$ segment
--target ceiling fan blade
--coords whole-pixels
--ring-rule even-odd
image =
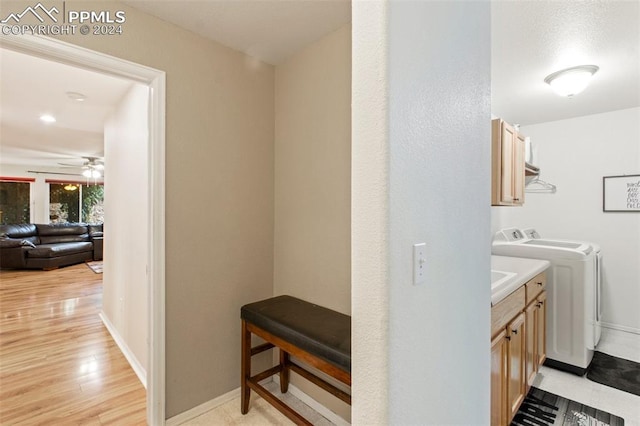
[[[56,175],[75,176],[82,176],[82,174],[72,173],[53,172],[49,171],[35,171],[30,170],[26,171],[29,173],[40,174],[51,174]]]
[[[103,161],[101,157],[96,157],[84,156],[86,157],[81,157],[83,158],[88,161],[85,161],[90,164],[96,164],[103,163]]]
[[[86,170],[92,170],[103,171],[105,167],[104,166],[104,162],[97,157],[81,157],[84,161],[80,164],[75,164],[59,162],[58,164],[64,168],[72,168]]]
[[[80,168],[85,167],[82,165],[73,164],[65,163],[57,163],[60,165],[66,167]]]

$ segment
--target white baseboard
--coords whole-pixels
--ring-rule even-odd
[[[318,413],[337,426],[350,426],[350,423],[341,417],[295,386],[290,383],[288,389],[291,394],[310,407]],[[279,384],[280,382],[279,378],[276,374],[273,378],[273,381]]]
[[[146,371],[142,366],[121,336],[105,314],[101,311],[99,315],[103,323],[127,360],[139,379],[146,390],[147,388]]]
[[[229,392],[206,402],[189,410],[179,414],[166,420],[165,426],[177,426],[195,418],[232,400],[240,397],[240,388],[237,388]]]
[[[631,327],[623,326],[615,324],[603,322],[601,322],[601,326],[605,328],[621,331],[640,335],[640,329],[635,328]]]

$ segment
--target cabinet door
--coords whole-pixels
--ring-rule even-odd
[[[537,332],[538,322],[538,314],[539,308],[536,300],[527,306],[525,312],[526,354],[525,363],[526,379],[526,391],[532,385],[536,375],[538,362],[537,351],[537,347],[536,347],[538,340]]]
[[[513,183],[513,201],[514,205],[521,205],[524,203],[525,171],[525,136],[516,133],[514,140],[512,165]]]
[[[509,204],[513,203],[514,193],[514,177],[513,173],[514,151],[516,147],[516,136],[515,129],[505,122],[502,122],[501,131],[501,202]]]
[[[540,293],[537,299],[537,328],[536,326],[537,334],[537,351],[536,349],[537,360],[536,365],[538,366],[542,365],[546,358],[546,328],[547,302],[546,291]]]
[[[502,330],[491,342],[491,426],[502,426],[507,425],[507,403],[506,399],[507,395],[507,355],[508,351],[506,335],[506,330]]]
[[[509,413],[508,422],[512,420],[525,396],[525,385],[526,381],[525,370],[525,355],[526,351],[525,328],[525,314],[523,312],[514,319],[507,327],[508,352],[507,363],[508,378],[507,389],[507,400]]]
[[[524,201],[525,167],[525,137],[517,133],[514,127],[500,119],[494,119],[491,126],[492,130],[492,205],[512,206],[517,205],[522,205]]]

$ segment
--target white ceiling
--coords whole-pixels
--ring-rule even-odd
[[[230,47],[273,65],[278,64],[303,47],[350,22],[351,18],[351,0],[236,0],[210,1],[202,0],[188,1],[129,0],[123,2],[130,6]]]
[[[640,1],[496,1],[492,3],[492,113],[508,121],[524,125],[551,121],[633,107],[640,106]],[[543,80],[553,72],[573,66],[594,64],[600,68],[585,91],[572,98],[562,98],[554,94]]]
[[[0,49],[0,162],[4,164],[55,167],[62,163],[82,166],[85,157],[103,157],[103,132],[105,119],[132,85],[132,82],[30,56],[5,49]],[[79,102],[70,99],[66,92],[77,92],[86,95],[86,100]],[[39,118],[44,113],[53,115],[57,121],[50,124],[43,123]]]
[[[492,112],[510,122],[526,125],[640,106],[640,1],[493,1],[492,6]],[[130,86],[130,82],[29,57],[0,49],[0,162],[5,163],[54,166],[61,162],[82,164],[82,156],[103,156],[102,133],[104,119]],[[279,64],[302,47],[345,24],[350,18],[350,0],[308,0],[150,1],[124,1],[134,7],[272,64]],[[559,98],[543,81],[545,76],[559,69],[582,64],[594,64],[600,67],[591,85],[582,93],[572,98]],[[45,127],[37,118],[44,112],[52,112],[58,117],[57,123]],[[65,94],[68,90],[88,95],[84,103],[72,102]]]

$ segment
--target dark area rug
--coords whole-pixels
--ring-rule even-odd
[[[535,426],[560,425],[564,426],[573,425],[579,425],[620,426],[624,425],[624,420],[620,417],[542,390],[532,386],[519,410],[510,425]]]
[[[620,358],[596,351],[590,365],[586,376],[589,380],[630,393],[640,396],[640,363],[635,362]]]

